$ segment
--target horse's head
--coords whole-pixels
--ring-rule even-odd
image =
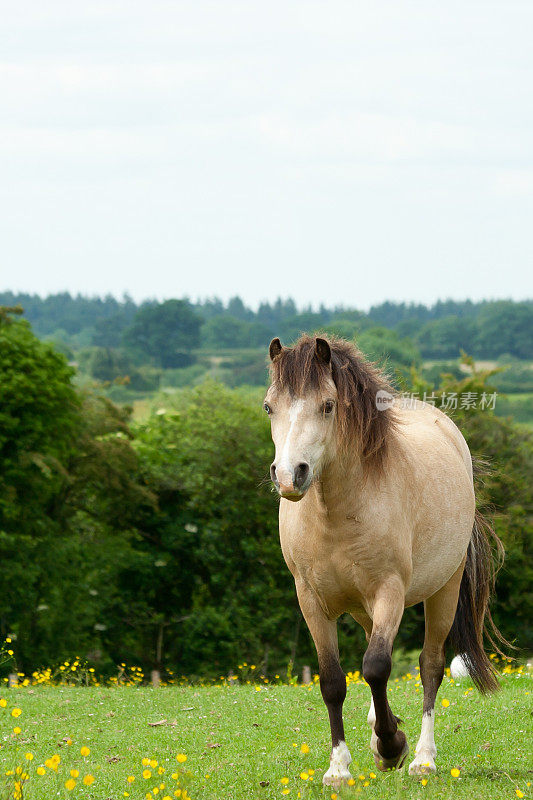
[[[308,490],[313,480],[332,456],[336,447],[335,422],[337,403],[337,389],[331,373],[331,351],[329,343],[325,339],[315,338],[313,350],[308,353],[308,360],[315,360],[316,364],[294,362],[293,371],[304,370],[310,375],[322,375],[321,381],[304,380],[302,375],[295,375],[296,380],[287,383],[274,379],[265,397],[264,408],[270,418],[272,436],[275,447],[275,458],[270,469],[271,478],[281,497],[294,501],[300,500]],[[274,339],[270,345],[270,357],[274,366],[283,353],[292,352],[282,347],[279,339]]]

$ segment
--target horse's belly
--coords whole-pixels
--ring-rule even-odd
[[[442,588],[455,573],[464,558],[471,536],[472,526],[468,517],[464,524],[451,530],[444,530],[427,537],[427,542],[419,543],[413,551],[411,580],[406,591],[405,605],[410,606],[426,600]]]

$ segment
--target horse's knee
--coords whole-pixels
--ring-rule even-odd
[[[323,699],[327,705],[342,705],[345,699],[347,691],[346,686],[346,678],[338,662],[332,662],[320,668],[320,686]]]
[[[375,646],[370,645],[365,654],[363,660],[363,674],[364,678],[370,686],[377,686],[386,684],[390,675],[392,666],[392,662],[390,650],[382,643],[378,642]]]

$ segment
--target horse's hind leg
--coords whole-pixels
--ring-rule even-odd
[[[368,647],[363,660],[363,676],[371,687],[374,715],[370,711],[369,718],[370,725],[375,714],[371,745],[378,769],[384,770],[402,766],[408,752],[407,742],[404,733],[398,729],[398,719],[392,712],[389,706],[387,696],[387,682],[390,675],[392,663],[391,658],[393,644],[404,609],[404,590],[400,579],[392,578],[378,592],[374,600],[372,618],[373,625]]]
[[[332,743],[329,768],[323,777],[323,784],[337,787],[352,777],[348,769],[352,759],[345,741],[342,713],[342,709],[346,694],[346,679],[340,665],[339,657],[336,621],[326,617],[315,596],[301,581],[296,581],[296,588],[301,609],[314,641],[318,657],[321,693],[329,714]]]
[[[442,681],[445,665],[445,642],[452,625],[456,610],[460,585],[464,566],[464,562],[444,587],[425,602],[425,637],[423,649],[420,656],[420,672],[424,691],[423,712],[421,733],[415,752],[415,758],[409,768],[410,775],[422,775],[436,772],[435,760],[436,752],[434,737],[434,708],[437,693]]]

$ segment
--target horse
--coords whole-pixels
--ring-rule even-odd
[[[322,778],[325,785],[337,786],[350,779],[351,755],[345,740],[342,712],[347,681],[340,665],[336,619],[346,611],[363,627],[368,641],[361,672],[372,693],[368,721],[372,730],[370,746],[379,770],[402,768],[408,754],[407,739],[387,699],[387,683],[391,673],[393,644],[405,608],[424,602],[425,636],[419,662],[423,689],[422,730],[408,774],[420,776],[435,772],[434,705],[445,670],[445,648],[448,640],[463,660],[477,688],[484,693],[498,688],[495,672],[483,646],[484,626],[491,621],[489,607],[495,571],[492,543],[502,546],[491,527],[476,509],[472,458],[465,440],[453,421],[434,405],[396,395],[383,373],[364,358],[356,346],[340,338],[303,336],[291,347],[283,347],[278,337],[270,342],[270,383],[263,406],[270,419],[275,455],[269,474],[280,497],[279,528],[282,553],[294,580],[300,608],[314,641],[318,657],[320,689],[329,715],[332,742],[329,768]]]

